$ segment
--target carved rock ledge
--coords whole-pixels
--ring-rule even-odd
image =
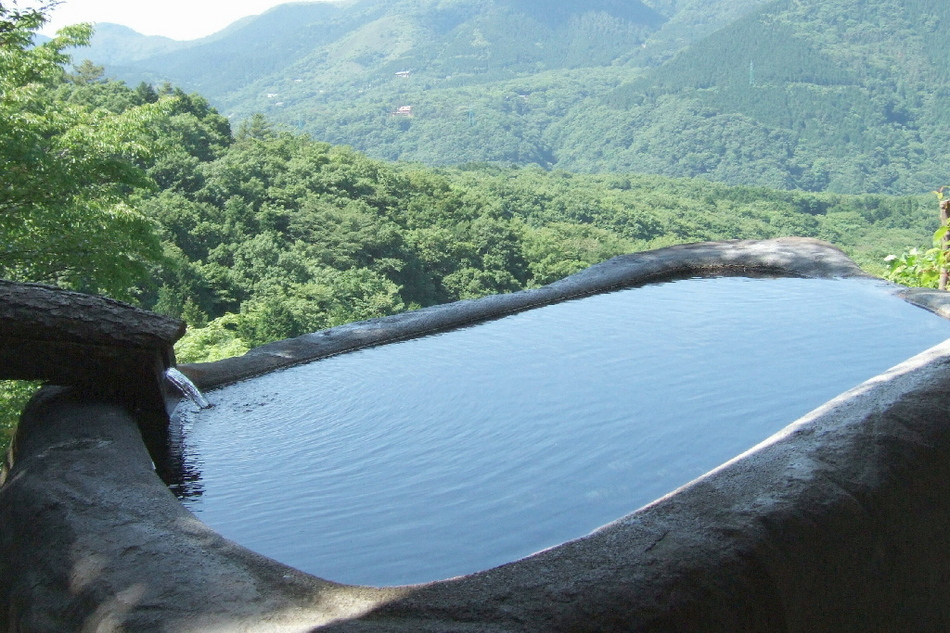
[[[41,380],[60,385],[77,386],[105,397],[118,399],[131,404],[136,408],[165,407],[161,398],[164,370],[174,364],[173,344],[185,333],[185,322],[149,312],[118,301],[38,284],[23,284],[0,280],[0,379]]]

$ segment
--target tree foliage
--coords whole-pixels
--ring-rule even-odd
[[[151,184],[139,166],[153,155],[155,139],[151,125],[166,113],[163,105],[155,103],[124,107],[118,112],[57,97],[57,89],[68,82],[65,49],[87,43],[91,31],[88,25],[69,26],[48,42],[33,46],[33,36],[45,19],[41,9],[22,10],[0,6],[0,216],[0,275],[12,279],[47,282],[128,297],[130,288],[145,277],[148,263],[156,261],[160,252],[152,225],[126,202],[133,191]]]

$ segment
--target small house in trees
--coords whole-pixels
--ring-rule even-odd
[[[403,105],[405,106],[400,106],[390,113],[392,116],[411,117],[413,116],[412,105]]]

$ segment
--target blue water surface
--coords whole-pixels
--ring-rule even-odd
[[[654,500],[737,455],[829,399],[950,336],[950,323],[891,295],[881,282],[866,280],[756,279],[726,276],[650,285],[540,308],[468,328],[346,354],[258,378],[208,394],[216,408],[202,412],[183,404],[179,411],[185,463],[197,479],[183,502],[202,520],[226,536],[261,553],[321,577],[345,583],[384,585],[424,582],[482,570],[583,535]]]

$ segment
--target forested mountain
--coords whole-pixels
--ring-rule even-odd
[[[531,0],[360,0],[343,4],[324,2],[285,4],[254,18],[243,20],[211,38],[196,41],[183,50],[153,56],[134,64],[146,72],[166,74],[168,79],[187,88],[194,89],[223,104],[232,104],[237,94],[254,82],[305,78],[309,88],[343,86],[356,82],[362,89],[392,78],[395,71],[409,69],[438,82],[448,75],[476,78],[480,81],[517,76],[554,68],[601,66],[629,53],[666,20],[638,0],[570,0],[554,3]],[[97,63],[120,61],[94,58]],[[93,56],[100,41],[93,41]]]
[[[638,122],[624,127],[624,134],[595,149],[571,140],[559,143],[574,149],[559,156],[562,167],[582,170],[601,165],[600,151],[613,151],[612,167],[681,175],[701,175],[729,182],[755,182],[774,187],[838,191],[924,191],[945,179],[950,167],[945,149],[950,138],[950,109],[947,105],[950,48],[940,41],[942,27],[950,22],[950,4],[939,0],[851,0],[833,3],[810,0],[780,0],[723,28],[661,66],[609,93],[596,114],[575,115],[560,123],[567,134],[587,137],[616,130],[626,121]]]
[[[950,20],[950,3],[940,0],[579,0],[553,3],[540,0],[358,0],[346,3],[288,4],[240,22],[212,37],[158,54],[103,58],[100,44],[89,56],[129,83],[167,81],[202,93],[235,122],[261,111],[274,121],[305,132],[319,140],[348,145],[379,158],[444,165],[480,162],[535,164],[581,172],[630,171],[813,191],[911,193],[932,190],[950,171],[947,93],[950,89],[950,49],[939,36]]]
[[[119,66],[132,63],[158,55],[190,47],[192,43],[173,40],[162,36],[144,36],[125,26],[107,23],[96,24],[93,45],[71,49],[67,51],[82,59],[95,59],[98,63]]]

